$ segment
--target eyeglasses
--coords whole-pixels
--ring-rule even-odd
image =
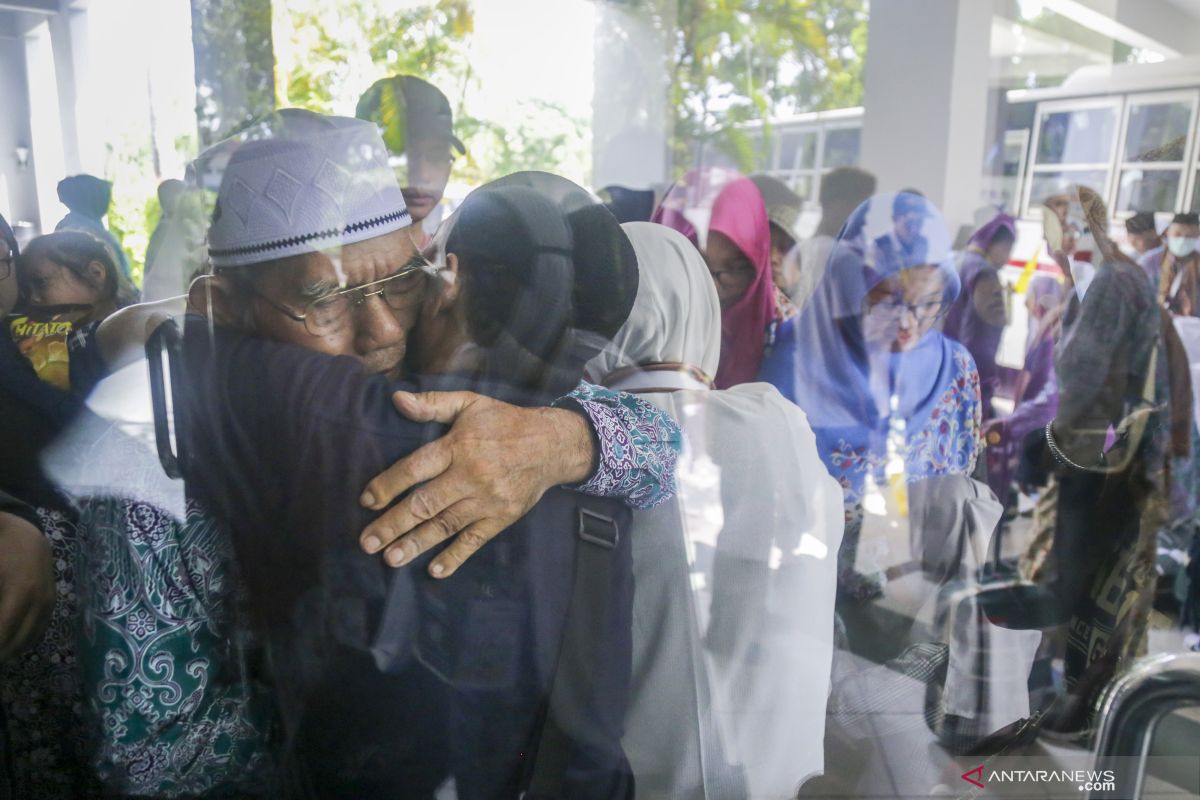
[[[302,313],[297,313],[292,309],[271,299],[256,288],[251,288],[257,295],[274,308],[294,320],[303,323],[308,333],[315,336],[327,335],[342,328],[353,311],[362,307],[370,297],[379,296],[395,312],[416,306],[422,300],[425,277],[438,271],[434,265],[422,257],[418,257],[394,274],[380,280],[332,293],[309,302]]]
[[[7,279],[12,273],[15,260],[15,255],[9,250],[4,256],[0,257],[0,280]]]
[[[914,304],[893,298],[876,303],[867,305],[866,311],[869,315],[898,321],[907,309],[919,323],[925,323],[935,321],[949,309],[949,303],[943,300],[931,301],[926,301]]]
[[[754,268],[751,266],[746,266],[733,269],[721,270],[710,270],[710,274],[714,280],[724,288],[734,288],[753,279],[754,275]]]

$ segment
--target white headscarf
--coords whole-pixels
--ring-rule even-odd
[[[720,353],[721,312],[718,296],[702,255],[682,234],[661,224],[644,222],[630,222],[622,226],[637,254],[639,266],[639,286],[634,306],[627,320],[608,347],[588,364],[588,374],[602,382],[615,371],[651,363],[680,363],[693,367],[711,379],[716,374]],[[675,380],[664,375],[653,375],[658,387]],[[673,384],[663,388],[703,388]]]
[[[678,472],[679,492],[674,502],[634,515],[635,626],[633,691],[624,744],[640,790],[651,796],[694,798],[792,796],[806,778],[823,770],[823,740],[832,651],[837,554],[843,531],[842,491],[822,464],[805,414],[766,383],[743,384],[726,391],[707,390],[685,371],[629,372],[631,366],[668,362],[688,365],[713,376],[720,353],[720,307],[704,259],[682,235],[660,224],[630,223],[623,226],[638,256],[640,284],[632,313],[610,347],[587,365],[590,376],[621,389],[662,388],[641,396],[671,413],[686,434]]]

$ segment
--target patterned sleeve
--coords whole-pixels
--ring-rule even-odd
[[[596,468],[591,477],[577,488],[585,494],[622,499],[637,510],[651,508],[674,496],[677,459],[682,448],[682,435],[678,426],[670,416],[655,406],[630,394],[600,387],[585,382],[559,401],[558,405],[574,405],[589,419],[596,436],[598,458]]]

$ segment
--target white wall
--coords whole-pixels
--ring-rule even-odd
[[[982,204],[982,174],[986,135],[990,59],[991,3],[980,0],[890,0],[872,3],[868,31],[869,39],[864,74],[864,119],[861,165],[877,175],[881,193],[916,187],[942,210],[954,233],[960,225],[972,224],[975,210]]]

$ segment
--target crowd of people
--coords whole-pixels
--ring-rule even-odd
[[[724,180],[699,216],[694,172],[661,196],[615,185],[594,193],[550,173],[518,172],[478,187],[452,210],[443,199],[459,142],[445,96],[416,76],[394,76],[369,87],[353,119],[285,108],[205,151],[184,177],[164,182],[140,290],[131,283],[128,257],[103,223],[112,185],[85,174],[59,184],[67,218],[23,246],[0,219],[0,418],[6,450],[0,461],[0,797],[447,797],[728,798],[865,795],[857,752],[881,736],[866,720],[915,686],[929,731],[948,754],[994,754],[1041,734],[1086,744],[1095,731],[1097,698],[1119,669],[1145,651],[1162,532],[1192,532],[1200,494],[1194,368],[1200,357],[1200,219],[1180,212],[1161,233],[1151,213],[1130,217],[1123,251],[1104,201],[1090,186],[1062,184],[1041,200],[1047,262],[1011,276],[1018,220],[993,209],[960,248],[942,212],[918,189],[886,190],[863,168],[839,167],[820,179],[821,219],[811,237],[801,233],[802,198],[766,174]],[[153,422],[113,419],[95,400],[123,377],[147,371]],[[1019,301],[1028,320],[1023,366],[1006,366],[1000,352]],[[404,109],[401,142],[381,136],[382,109]],[[1013,523],[1032,504],[1027,536]]]

